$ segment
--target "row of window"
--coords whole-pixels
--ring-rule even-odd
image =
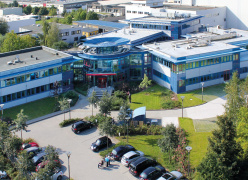
[[[228,62],[238,60],[239,58],[239,54],[232,54],[234,55],[226,56],[225,56],[218,58],[211,59],[199,61],[188,63],[186,63],[186,70],[190,69],[194,69],[195,68],[207,66],[216,64]]]
[[[191,79],[186,79],[186,85],[196,84],[200,82],[203,82],[212,80],[216,79],[223,78],[224,74],[224,72],[218,72],[220,73],[215,73],[211,74],[198,77],[190,78]]]
[[[154,75],[158,77],[168,83],[170,82],[169,79],[169,77],[161,73],[160,72],[153,69],[153,75]]]
[[[144,24],[135,24],[133,23],[131,24],[132,28],[136,28],[151,29],[165,30],[169,30],[172,28],[170,26],[166,25],[158,25]]]
[[[127,14],[128,13],[138,14],[136,13],[140,14],[149,14],[149,12],[135,11],[133,11],[127,10]]]
[[[76,30],[78,31],[71,31],[71,35],[80,34],[81,34],[81,30]],[[69,32],[62,32],[64,33],[60,33],[60,35],[61,37],[65,36],[69,36]]]
[[[45,92],[53,89],[54,85],[55,84],[51,83],[49,84],[33,88],[18,92],[10,94],[0,97],[0,103],[4,103],[12,101],[23,98],[37,94]],[[61,82],[63,86],[69,86],[70,84],[70,79],[60,82],[58,82],[59,86],[61,86]]]
[[[2,80],[1,81],[1,87],[6,87],[30,81],[46,77],[58,74],[62,72],[70,71],[71,69],[70,63],[65,65],[40,71],[27,74],[14,77]]]
[[[240,73],[247,73],[248,71],[248,67],[242,67],[244,68],[240,68]]]

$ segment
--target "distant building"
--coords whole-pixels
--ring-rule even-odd
[[[8,108],[26,103],[54,95],[54,83],[58,81],[59,87],[57,92],[61,93],[70,89],[73,89],[73,70],[71,64],[74,62],[79,60],[71,55],[46,47],[42,46],[4,53],[0,54],[0,59],[1,63],[0,68],[0,82],[1,80],[0,89],[0,103],[4,104],[4,108]]]
[[[80,39],[82,35],[82,27],[70,25],[60,24],[57,23],[59,30],[59,31],[61,38],[64,42],[71,43],[78,42]],[[21,33],[26,33],[30,34],[38,36],[36,35],[39,34],[43,34],[42,27],[42,25],[38,24],[31,24],[33,25],[25,26],[21,27],[20,30]]]
[[[30,25],[35,24],[35,19],[29,16],[12,15],[12,14],[10,15],[5,15],[0,17],[0,20],[6,21],[9,27],[9,32],[13,30],[15,33],[19,33],[19,28],[23,26],[27,26]]]
[[[98,29],[92,28],[83,28],[82,31],[82,35],[83,35],[87,38],[91,36],[99,34],[98,33]]]
[[[22,10],[22,8],[20,7],[10,7],[8,8],[0,8],[0,18],[2,16],[14,14],[12,15],[19,15],[19,16],[23,15]]]

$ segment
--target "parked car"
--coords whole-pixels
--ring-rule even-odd
[[[105,136],[103,137],[102,137],[98,139],[93,143],[92,142],[91,149],[91,150],[97,152],[101,149],[107,147],[107,143],[108,141],[108,146],[112,145],[112,141],[108,138]]]
[[[155,180],[160,177],[165,173],[166,173],[166,169],[163,167],[159,165],[158,165],[154,167],[149,167],[147,168],[141,173],[139,177],[141,177],[138,179],[143,180]]]
[[[55,171],[55,172],[53,175],[51,171],[50,173],[48,172],[50,174],[47,174],[51,176],[51,180],[62,180],[63,176],[63,173],[60,168],[56,168]],[[36,176],[36,179],[34,180],[39,180]]]
[[[45,160],[47,161],[44,161],[40,163],[36,166],[36,172],[37,172],[42,168],[43,168],[48,164],[49,160]],[[61,164],[59,160],[54,160],[55,164],[56,162],[57,167],[61,167]]]
[[[39,145],[37,143],[33,142],[28,142],[30,143],[26,143],[22,144],[21,150],[22,150],[32,147],[39,147]]]
[[[134,161],[139,158],[145,155],[144,154],[144,153],[140,151],[132,151],[128,152],[122,156],[121,163],[125,166],[129,166],[129,164],[133,161]]]
[[[121,160],[122,156],[126,153],[130,151],[134,151],[136,150],[133,146],[129,145],[124,145],[126,146],[121,145],[121,146],[116,147],[118,148],[113,149],[111,155],[113,155],[115,160]]]
[[[93,126],[94,125],[90,122],[85,121],[81,120],[82,121],[79,121],[73,124],[72,127],[72,131],[77,134],[86,129],[91,129]]]
[[[142,158],[139,158],[135,161],[131,162],[129,166],[129,171],[132,175],[137,176],[141,175],[139,174],[141,173],[147,168],[151,166],[156,166],[157,164],[158,163],[154,160],[150,158],[144,157],[140,157]]]
[[[24,150],[29,154],[30,158],[34,158],[33,157],[41,152],[41,148],[37,147],[31,147]]]
[[[41,152],[43,153],[40,153],[33,157],[32,160],[35,165],[36,166],[44,160],[44,156],[47,154],[45,152]]]
[[[172,172],[168,172],[164,174],[159,178],[157,179],[160,180],[178,180],[182,178],[183,178],[183,174],[181,172],[177,171],[170,171]]]

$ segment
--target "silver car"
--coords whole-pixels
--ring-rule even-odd
[[[140,157],[144,156],[144,153],[140,151],[131,151],[127,153],[122,156],[121,163],[125,166],[129,166],[130,163],[134,161]]]

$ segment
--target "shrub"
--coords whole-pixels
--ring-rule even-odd
[[[69,91],[62,95],[62,96],[66,97],[64,98],[72,99],[71,106],[71,107],[75,105],[79,97],[78,98],[78,94],[73,91]]]
[[[177,101],[174,101],[169,98],[164,98],[167,100],[163,100],[161,107],[162,105],[162,109],[173,109],[177,107],[178,108],[182,107],[181,106],[181,102]]]
[[[32,138],[26,138],[28,139],[24,139],[23,142],[24,143],[28,143],[33,142],[37,143],[37,141]]]
[[[98,114],[94,116],[90,116],[83,118],[88,121],[89,121],[95,125],[97,125],[106,119],[106,118],[111,119],[113,119],[111,117],[107,116],[105,117],[103,114],[99,113]]]
[[[58,125],[61,127],[65,127],[74,123],[82,119],[78,118],[74,118],[72,119],[68,119],[63,121]]]
[[[127,100],[127,93],[126,93],[123,91],[118,90],[114,92],[114,97],[120,98],[124,100]]]
[[[124,100],[121,98],[116,97],[112,97],[112,109],[110,110],[120,110],[121,105],[122,105]]]

